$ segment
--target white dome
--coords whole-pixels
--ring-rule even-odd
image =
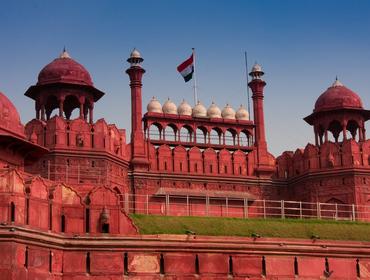
[[[238,120],[249,120],[249,114],[245,107],[242,105],[241,104],[235,115],[235,118]]]
[[[141,58],[141,55],[139,51],[135,48],[134,48],[130,55],[131,58]]]
[[[175,103],[170,100],[170,98],[168,98],[168,99],[164,104],[162,108],[163,113],[168,114],[177,114],[177,107]]]
[[[192,108],[184,99],[181,104],[179,106],[177,110],[178,114],[180,115],[191,116],[192,114]]]
[[[198,101],[198,102],[194,108],[193,108],[192,112],[192,116],[195,117],[207,117],[207,110],[203,104],[202,105],[200,101]]]
[[[162,105],[161,104],[156,98],[156,97],[153,96],[149,103],[148,102],[147,108],[147,112],[162,113],[163,113],[162,109]]]
[[[262,72],[262,67],[258,64],[256,62],[252,68],[251,72]]]
[[[222,118],[227,119],[235,119],[235,112],[233,108],[228,104],[227,104],[222,111],[221,116],[222,114]]]
[[[208,109],[207,112],[207,116],[210,118],[221,118],[221,111],[219,107],[213,102],[212,103]]]

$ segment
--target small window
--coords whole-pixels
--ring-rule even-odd
[[[10,206],[10,210],[11,222],[15,222],[15,206],[14,202],[11,202]]]
[[[109,223],[103,223],[102,226],[102,233],[109,233]]]
[[[61,232],[65,232],[66,227],[66,223],[65,216],[64,214],[62,215],[61,216]]]

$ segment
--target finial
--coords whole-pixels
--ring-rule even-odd
[[[337,75],[334,82],[332,85],[332,87],[335,87],[344,86],[338,79]]]
[[[129,59],[127,59],[127,63],[128,62],[133,66],[140,66],[140,64],[143,60],[143,58],[141,56],[140,52],[135,48],[134,48],[131,53]]]
[[[63,48],[63,52],[61,53],[59,57],[62,58],[71,58],[67,51],[66,50],[65,45]]]

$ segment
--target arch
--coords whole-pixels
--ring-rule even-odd
[[[239,135],[239,145],[242,146],[250,146],[250,135],[248,131],[244,130],[243,130],[239,133],[238,137]]]
[[[167,141],[177,141],[176,136],[177,138],[177,127],[173,124],[168,124],[164,129],[163,139]]]
[[[214,127],[210,132],[209,136],[210,138],[210,143],[212,144],[221,145],[222,143],[221,141],[223,133],[222,132],[220,128]]]
[[[193,130],[190,126],[186,125],[185,125],[180,129],[179,133],[179,137],[181,142],[192,142],[193,140]]]
[[[338,120],[335,120],[331,121],[328,127],[328,131],[330,131],[331,132],[333,137],[334,137],[335,142],[338,142],[339,136],[340,135],[342,131],[342,127],[339,121]]]
[[[346,127],[347,131],[349,131],[352,137],[352,139],[356,140],[357,133],[359,128],[359,125],[357,121],[353,120],[349,120]]]
[[[47,119],[50,119],[53,112],[53,111],[59,107],[59,103],[57,97],[53,95],[49,95],[47,98],[45,107],[45,111],[46,113]]]
[[[72,112],[77,108],[80,108],[80,103],[78,99],[75,95],[68,95],[65,99],[63,105],[64,110],[65,114],[65,115],[68,120],[71,119]],[[75,117],[77,117],[76,114]]]
[[[149,126],[148,131],[148,138],[152,140],[160,140],[162,137],[162,132],[163,128],[162,128],[161,124],[157,123],[153,123]]]
[[[196,132],[196,143],[205,144],[207,143],[207,129],[205,127],[201,126],[199,127],[197,127]]]
[[[236,137],[237,134],[235,130],[231,128],[228,128],[225,132],[224,136],[225,142],[224,144],[226,145],[230,145],[235,146],[237,144]]]

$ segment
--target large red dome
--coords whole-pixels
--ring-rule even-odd
[[[4,94],[0,92],[0,130],[2,129],[6,130],[6,134],[15,134],[18,136],[24,137],[24,128],[22,124],[21,123],[19,114],[16,108],[13,104]]]
[[[59,58],[54,60],[43,68],[39,74],[38,79],[38,85],[42,85],[54,83],[66,83],[84,85],[92,86],[93,84],[91,77],[88,71],[80,64],[71,58],[70,57],[67,52],[64,51]]]
[[[363,109],[363,105],[360,97],[355,93],[351,90],[346,87],[337,80],[337,81],[322,94],[320,95],[315,104],[314,112],[326,111],[331,110],[347,108],[352,109]]]

